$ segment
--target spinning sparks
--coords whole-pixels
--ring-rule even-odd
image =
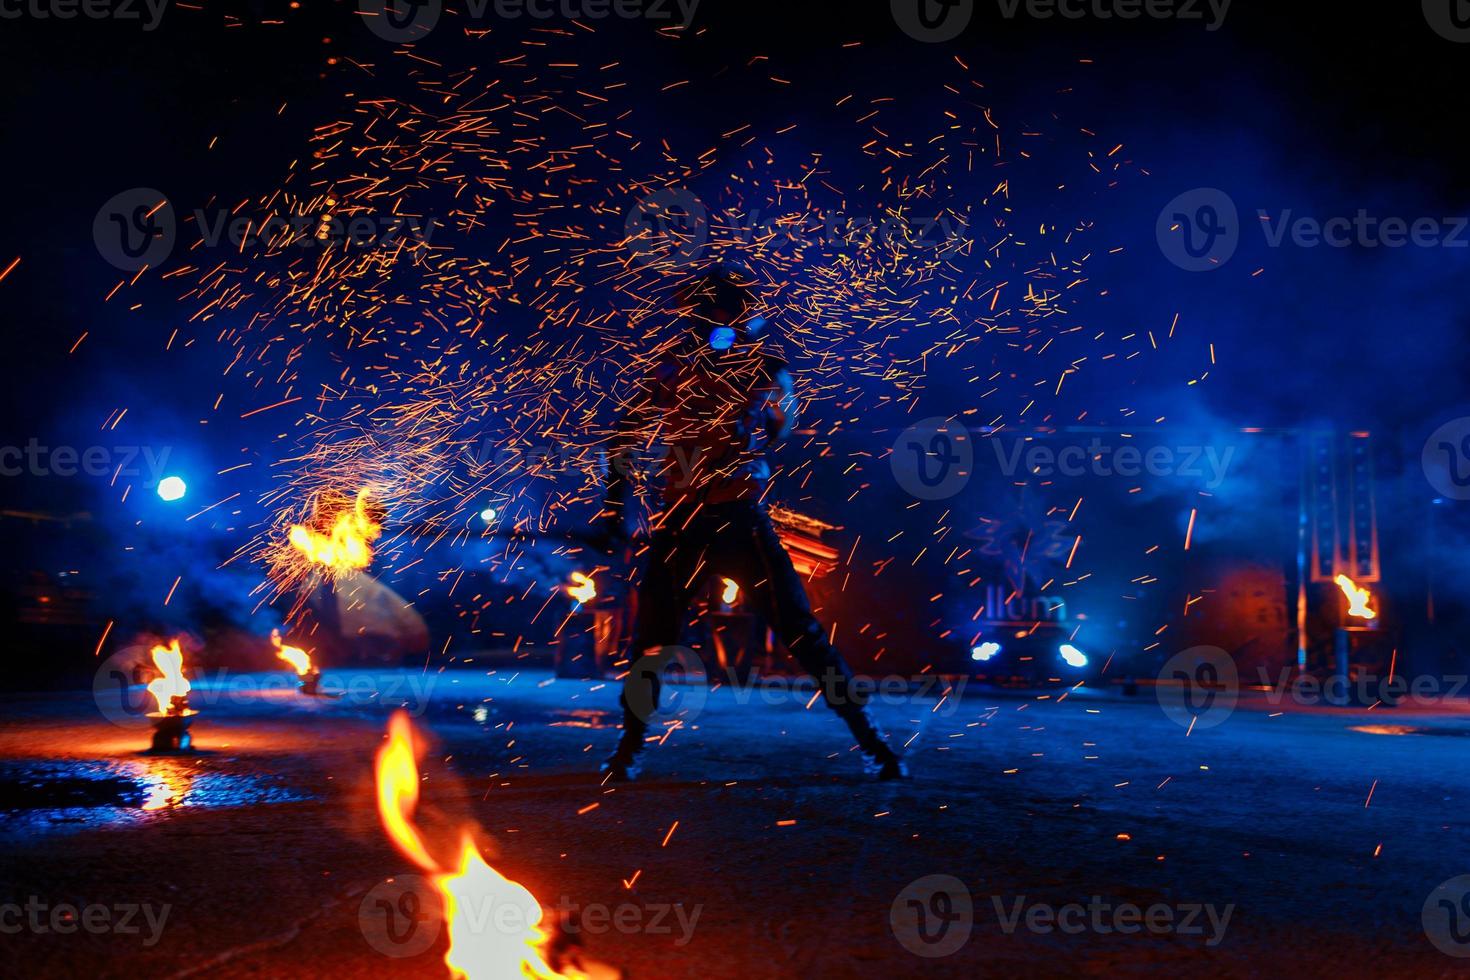
[[[584,604],[596,598],[597,594],[596,584],[592,577],[575,570],[571,575],[571,582],[563,587],[566,594],[580,604]]]
[[[174,638],[167,647],[160,645],[154,646],[151,651],[152,658],[161,675],[147,685],[147,689],[156,698],[158,713],[167,714],[174,710],[174,698],[185,699],[191,689],[191,683],[183,676],[182,655],[178,639]]]
[[[485,862],[467,831],[461,835],[458,858],[452,871],[442,868],[428,852],[411,818],[418,801],[418,774],[413,730],[407,715],[400,711],[390,718],[387,741],[377,754],[376,773],[379,813],[387,833],[399,849],[430,876],[443,901],[451,945],[444,958],[454,978],[521,978],[580,980],[588,975],[582,972],[562,973],[547,963],[543,951],[549,938],[539,925],[545,913],[533,895],[521,885],[506,878]],[[506,926],[516,917],[498,914],[508,907],[526,911],[518,929]]]
[[[1371,592],[1367,589],[1359,586],[1349,577],[1343,573],[1336,576],[1335,581],[1349,601],[1349,615],[1367,620],[1373,620],[1377,618],[1377,613],[1371,606],[1373,599]]]
[[[311,562],[325,567],[337,574],[363,569],[371,563],[373,554],[371,544],[381,536],[382,528],[367,512],[368,489],[364,488],[358,492],[351,510],[335,515],[330,533],[325,535],[299,524],[290,527],[288,538],[291,545]]]
[[[281,638],[279,630],[273,630],[271,636],[272,644],[276,647],[278,658],[289,663],[299,676],[303,676],[311,671],[312,665],[309,655],[302,649],[284,644]]]
[[[825,447],[854,424],[898,434],[926,389],[974,405],[969,423],[996,432],[1036,424],[1124,422],[1138,410],[1126,404],[1091,412],[1072,391],[1139,390],[1142,369],[1161,348],[1155,332],[1092,329],[1099,297],[1112,295],[1091,264],[1118,251],[1102,196],[1145,173],[1118,141],[1056,114],[1015,122],[990,107],[985,78],[960,59],[935,61],[932,89],[897,99],[888,79],[855,70],[852,90],[822,105],[822,128],[741,120],[710,142],[663,139],[688,90],[644,77],[635,60],[589,61],[579,56],[581,29],[538,32],[537,43],[494,66],[411,60],[412,80],[374,73],[319,118],[308,143],[281,156],[312,161],[264,182],[220,190],[235,220],[270,233],[246,236],[226,262],[181,242],[175,267],[160,271],[182,304],[176,352],[215,343],[228,376],[214,402],[268,425],[241,458],[272,460],[272,488],[260,493],[254,468],[229,466],[218,493],[248,532],[234,557],[264,566],[263,606],[296,592],[286,618],[295,632],[334,600],[357,615],[365,597],[318,586],[369,567],[390,568],[415,595],[451,597],[471,632],[502,614],[500,588],[515,604],[560,587],[561,564],[536,551],[599,504],[616,445],[639,446],[635,494],[679,468],[692,496],[756,461],[771,436],[755,428],[735,458],[706,452],[745,422],[729,413],[779,361],[800,381],[802,446]],[[846,592],[858,568],[964,566],[968,550],[917,546],[924,534],[874,533],[824,541],[836,527],[805,518],[788,525],[775,505],[770,513],[799,576]],[[755,304],[741,331],[700,331],[700,358],[712,339],[730,399],[694,384],[651,383],[687,358],[693,319],[683,295],[693,277],[714,262],[741,269]],[[767,501],[792,488],[864,514],[905,456],[821,448],[811,461],[776,468]],[[583,608],[599,598],[589,567],[560,590]],[[749,88],[772,83],[764,56],[738,69]],[[353,243],[325,228],[367,222],[381,233]],[[659,428],[671,404],[696,422],[675,433]],[[938,538],[963,532],[933,507]],[[839,624],[844,635],[881,635],[860,621]],[[698,44],[698,32],[669,32],[668,45]],[[676,456],[697,443],[700,465]],[[1069,563],[1073,583],[1094,570]]]

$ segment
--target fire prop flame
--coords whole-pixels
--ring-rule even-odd
[[[593,578],[579,571],[573,571],[570,583],[564,586],[565,593],[581,605],[596,599],[597,593],[597,587]]]
[[[740,586],[733,580],[724,576],[722,582],[724,587],[721,597],[721,601],[727,605],[732,605],[738,601],[740,593]]]
[[[1335,581],[1349,601],[1349,615],[1372,621],[1377,618],[1376,612],[1371,606],[1373,599],[1371,592],[1367,589],[1359,586],[1349,577],[1343,573],[1336,576]]]
[[[364,569],[371,563],[373,554],[371,546],[382,534],[382,527],[368,514],[367,505],[370,491],[365,488],[358,492],[351,510],[336,514],[330,534],[323,534],[299,524],[291,526],[288,535],[289,543],[312,563],[324,566],[338,573]]]
[[[588,973],[561,973],[547,963],[543,952],[550,938],[539,926],[545,912],[532,894],[519,883],[507,879],[484,861],[467,830],[461,836],[457,861],[453,870],[446,870],[429,854],[411,816],[417,804],[419,778],[413,728],[406,713],[399,711],[390,717],[387,741],[376,756],[376,775],[379,812],[386,831],[397,847],[429,876],[442,899],[451,944],[444,959],[454,977],[476,979],[531,978],[535,980],[587,980]],[[502,930],[503,918],[485,912],[509,906],[529,912],[521,930]]]
[[[167,647],[160,645],[154,646],[151,651],[152,658],[161,675],[148,684],[147,689],[157,700],[158,714],[169,714],[173,708],[173,697],[183,698],[188,696],[192,684],[183,676],[182,655],[178,638],[174,638]]]
[[[289,663],[299,676],[304,676],[311,671],[312,665],[309,655],[302,649],[284,644],[281,638],[279,630],[273,630],[271,636],[272,644],[276,647],[278,658]]]

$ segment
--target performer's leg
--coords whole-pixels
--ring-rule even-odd
[[[763,508],[752,505],[743,509],[717,537],[711,562],[736,579],[751,597],[756,608],[805,670],[819,683],[825,703],[845,721],[866,758],[870,770],[883,778],[897,778],[908,774],[872,717],[864,694],[855,686],[852,672],[813,613],[804,585]]]
[[[618,779],[636,778],[639,758],[646,740],[649,717],[658,706],[660,693],[660,664],[644,657],[650,649],[677,645],[692,593],[689,578],[700,556],[691,549],[702,547],[702,543],[691,539],[677,539],[669,532],[660,532],[651,540],[647,565],[638,588],[637,614],[632,639],[625,652],[628,667],[619,701],[623,717],[622,732],[616,750],[603,764],[602,771]]]

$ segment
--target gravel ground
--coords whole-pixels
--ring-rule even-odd
[[[868,782],[840,724],[802,693],[714,690],[651,755],[639,784],[603,788],[592,773],[615,737],[616,686],[503,668],[490,672],[328,674],[323,687],[348,691],[340,700],[302,699],[277,675],[247,675],[197,689],[196,756],[146,756],[147,724],[93,695],[6,696],[0,728],[0,900],[22,906],[0,914],[11,976],[168,977],[446,976],[436,899],[387,839],[375,815],[371,763],[391,708],[404,703],[430,738],[419,823],[440,848],[469,825],[492,865],[531,890],[556,919],[578,922],[587,952],[633,977],[1113,976],[1158,973],[1222,976],[1464,976],[1466,964],[1432,945],[1420,913],[1439,884],[1470,872],[1468,710],[1304,710],[1246,701],[1220,726],[1186,733],[1149,700],[1076,692],[1067,697],[967,691],[964,698],[890,697],[876,710],[908,749],[915,778],[899,785]],[[1156,927],[1132,927],[1135,905]]]

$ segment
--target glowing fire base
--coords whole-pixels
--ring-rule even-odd
[[[149,752],[161,754],[187,754],[193,752],[192,737],[189,728],[193,718],[198,712],[187,707],[187,697],[175,697],[171,699],[170,710],[166,713],[151,713],[147,716],[153,721],[154,732]]]
[[[301,694],[313,697],[330,697],[331,695],[325,694],[319,690],[321,675],[319,671],[313,669],[299,676]]]

